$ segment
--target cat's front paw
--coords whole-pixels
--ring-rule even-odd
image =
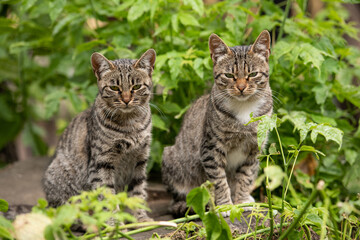
[[[221,215],[225,218],[230,216],[230,212],[232,211],[228,210],[230,211],[222,212],[221,211]]]
[[[250,203],[254,203],[255,202],[254,198],[250,195],[248,197],[240,199],[241,200],[236,201],[236,204]],[[252,211],[253,207],[251,206],[247,206],[249,207],[243,207],[244,211]]]

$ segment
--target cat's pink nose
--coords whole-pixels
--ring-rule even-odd
[[[236,87],[238,88],[240,92],[243,92],[246,87],[246,85],[241,84]]]
[[[128,92],[124,92],[120,95],[122,96],[122,101],[126,104],[128,104],[130,102],[131,98],[131,94]]]

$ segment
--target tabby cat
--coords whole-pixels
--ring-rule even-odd
[[[250,119],[250,112],[254,117],[272,114],[272,94],[269,83],[269,66],[268,61],[270,53],[270,34],[265,30],[258,37],[253,45],[229,47],[216,35],[212,34],[209,39],[209,45],[213,66],[213,74],[215,82],[210,93],[199,98],[186,113],[180,132],[176,138],[175,145],[165,148],[163,154],[162,170],[163,180],[168,186],[169,191],[173,194],[172,210],[174,215],[182,215],[186,209],[185,199],[187,194],[191,189],[200,185],[207,180],[214,183],[215,200],[217,205],[254,202],[253,198],[250,194],[258,172],[257,122],[244,126]]]
[[[92,54],[91,59],[92,67],[97,79],[99,92],[92,107],[77,115],[71,122],[64,132],[60,139],[53,159],[45,174],[43,185],[49,205],[54,207],[64,204],[71,196],[79,194],[82,190],[91,190],[101,186],[108,186],[113,193],[128,190],[130,196],[136,196],[146,200],[147,195],[145,190],[146,184],[146,164],[149,156],[151,137],[151,114],[149,104],[152,88],[152,76],[156,55],[154,49],[149,49],[138,60],[122,59],[111,61],[98,53]],[[148,220],[145,210],[140,210],[134,213],[140,222]]]

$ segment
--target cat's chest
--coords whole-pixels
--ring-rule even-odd
[[[246,161],[249,154],[250,153],[247,153],[243,147],[238,147],[230,150],[227,154],[227,167],[226,167],[228,171],[234,171]]]
[[[252,113],[255,115],[259,110],[263,104],[266,104],[261,100],[257,101],[243,101],[245,102],[234,101],[228,102],[227,106],[228,108],[233,114],[236,118],[241,124],[245,124],[249,122],[250,120],[250,114]]]

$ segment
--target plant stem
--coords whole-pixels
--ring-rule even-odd
[[[297,159],[300,153],[300,151],[297,152],[297,154],[296,151],[298,151],[297,150],[293,153],[295,154],[296,152],[296,156],[295,157],[293,165],[289,176],[287,185],[285,191],[285,196],[286,198],[287,191],[289,187],[290,182],[293,172]],[[286,173],[287,175],[287,172]]]
[[[288,161],[287,163],[286,161],[283,150],[282,145],[281,139],[278,131],[276,127],[275,128],[275,129],[277,136],[283,160],[284,166],[284,171],[287,176],[288,165]],[[285,189],[284,187],[286,183],[286,179],[284,178],[283,182],[282,195],[282,200],[281,213],[285,212],[284,211],[285,193]],[[282,228],[284,220],[284,216],[282,215],[281,214],[280,229],[280,235],[282,232]]]
[[[268,189],[269,184],[268,175],[266,178],[266,188],[268,200],[269,208],[270,224],[270,232],[268,238],[268,240],[271,240],[273,235],[274,222],[272,208],[271,196],[271,192],[269,188]],[[268,155],[267,158],[267,168],[268,166],[270,155]]]
[[[291,4],[291,0],[287,0],[286,7],[284,12],[283,19],[280,29],[280,30],[277,40],[278,42],[282,37],[284,30],[285,23],[287,18],[289,14]]]
[[[244,239],[253,235],[253,233],[248,233],[250,234],[245,234],[240,236],[240,237],[233,239],[236,240],[240,240]],[[270,227],[268,227],[257,231],[258,234],[264,233],[269,231],[270,229]],[[291,223],[284,223],[283,226],[287,226]],[[281,224],[277,224],[276,226],[275,224],[275,228],[279,227],[280,225]]]
[[[285,239],[290,232],[294,229],[300,220],[303,215],[304,215],[306,211],[309,207],[312,202],[314,201],[318,194],[319,190],[323,190],[324,186],[324,181],[321,180],[317,185],[317,186],[312,193],[309,198],[305,205],[298,216],[292,223],[289,227],[279,238],[279,240],[281,240]]]
[[[324,212],[323,221],[321,228],[320,240],[324,240],[325,239],[326,231],[326,225],[329,215],[330,200],[322,190],[321,192],[320,192],[324,199],[324,208],[325,208],[327,212]]]

